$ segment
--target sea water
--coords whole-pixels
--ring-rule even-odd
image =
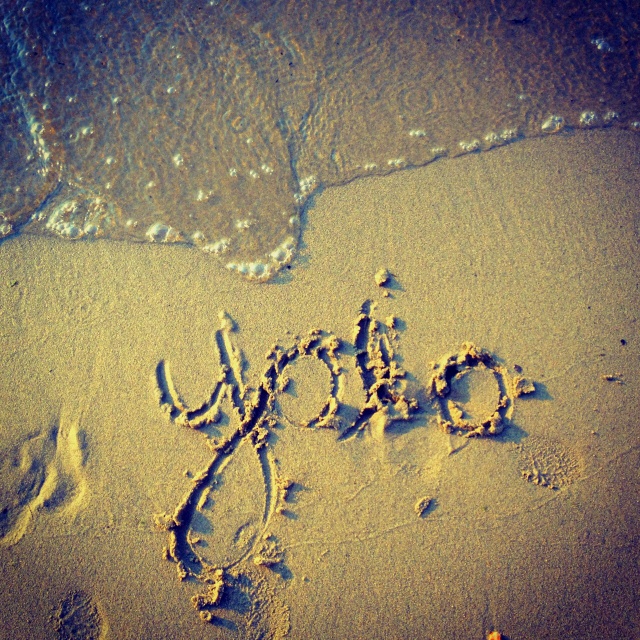
[[[23,232],[55,235],[72,240],[94,238],[193,245],[223,260],[227,267],[257,281],[267,279],[294,256],[309,198],[321,188],[425,164],[441,158],[483,151],[530,136],[569,133],[580,128],[612,126],[640,130],[640,9],[637,3],[611,2],[495,0],[432,2],[271,0],[251,3],[234,0],[168,2],[122,1],[3,0],[0,29],[0,116],[2,143],[0,158],[0,238]]]

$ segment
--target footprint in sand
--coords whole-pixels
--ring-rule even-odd
[[[106,637],[107,625],[98,605],[92,597],[81,591],[74,591],[61,601],[54,616],[54,627],[60,640],[99,640]]]
[[[516,446],[520,459],[521,474],[525,480],[535,485],[555,490],[559,490],[572,483],[580,477],[584,471],[582,462],[569,448],[554,440],[537,436],[529,436],[526,442]]]
[[[59,424],[22,436],[16,444],[0,452],[0,547],[9,547],[18,543],[27,532],[35,519],[41,515],[55,512],[70,516],[75,515],[84,503],[87,495],[87,485],[83,467],[86,457],[84,434],[79,428],[78,421],[70,420],[63,415]]]

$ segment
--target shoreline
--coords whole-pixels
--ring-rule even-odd
[[[640,121],[634,120],[620,124],[615,117],[611,122],[598,125],[574,125],[563,122],[559,129],[526,136],[517,128],[511,131],[510,137],[504,139],[487,134],[481,141],[475,137],[471,143],[460,142],[460,148],[452,149],[439,148],[432,159],[419,164],[403,164],[390,169],[359,175],[338,183],[318,184],[295,208],[290,219],[296,221],[290,224],[293,235],[286,236],[277,247],[265,251],[250,261],[234,260],[230,262],[224,257],[225,245],[188,241],[181,231],[157,221],[152,227],[165,229],[160,233],[146,233],[147,240],[132,238],[103,238],[99,235],[88,239],[82,236],[70,238],[34,227],[33,219],[24,224],[18,232],[0,238],[0,243],[19,235],[32,235],[38,237],[62,238],[74,242],[80,241],[89,242],[102,241],[138,244],[158,244],[199,249],[240,277],[259,283],[269,282],[282,276],[284,271],[291,265],[295,266],[298,253],[304,246],[305,222],[316,201],[325,190],[345,187],[357,181],[370,178],[384,178],[400,172],[423,169],[441,160],[456,160],[471,155],[494,151],[514,144],[554,137],[566,138],[577,135],[608,131],[637,134],[640,129]],[[36,208],[36,212],[45,211],[47,202],[55,200],[55,195],[49,194]],[[57,188],[64,187],[62,182]]]

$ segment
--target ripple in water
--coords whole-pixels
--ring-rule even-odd
[[[117,240],[191,244],[220,257],[229,268],[257,281],[267,279],[293,257],[300,233],[300,215],[311,194],[322,186],[342,184],[363,175],[380,175],[440,158],[490,149],[525,137],[613,125],[640,130],[639,49],[640,11],[620,1],[586,6],[578,0],[530,3],[493,0],[455,3],[271,1],[250,6],[232,1],[149,3],[133,0],[97,4],[31,0],[18,4],[4,0],[0,45],[0,117],[3,152],[0,157],[0,238],[22,230],[74,239],[101,237]]]

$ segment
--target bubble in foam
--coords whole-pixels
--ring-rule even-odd
[[[181,232],[166,224],[159,222],[157,222],[149,227],[145,235],[149,241],[161,243],[172,243],[184,241],[184,238]]]
[[[431,154],[434,160],[440,158],[442,158],[448,156],[449,152],[448,148],[444,147],[435,147],[431,149]]]
[[[489,148],[500,145],[503,141],[500,135],[494,132],[491,132],[485,135],[484,139]]]
[[[541,126],[541,129],[544,133],[551,134],[559,132],[565,127],[565,120],[562,116],[558,115],[552,115],[544,121]]]
[[[259,278],[266,274],[268,269],[268,265],[259,262],[249,263],[249,274],[253,277]]]
[[[64,238],[75,239],[80,237],[81,233],[80,228],[71,222],[64,219],[65,215],[69,212],[62,210],[52,215],[47,222],[46,227],[49,230]],[[75,203],[70,203],[70,207],[75,207]]]
[[[264,281],[269,279],[273,273],[273,266],[262,262],[243,262],[239,263],[229,263],[226,265],[229,270],[234,271],[250,280],[259,281]]]
[[[521,136],[520,132],[518,128],[508,128],[503,130],[500,134],[500,138],[501,138],[503,142],[508,143],[518,140]]]
[[[604,52],[610,52],[615,51],[613,47],[603,36],[599,36],[591,39],[591,44],[593,44],[599,51]]]
[[[317,179],[314,175],[311,175],[299,181],[299,187],[301,195],[306,195],[310,193],[316,185]]]
[[[494,131],[490,132],[484,136],[485,148],[490,149],[494,147],[504,145],[519,139],[519,132],[517,128],[505,129],[498,133]]]
[[[74,190],[71,186],[67,185],[62,187],[56,195],[52,197],[49,206],[39,209],[32,217],[33,224],[43,225],[46,230],[66,239],[77,239],[85,237],[98,237],[108,234],[121,217],[118,208],[100,197],[89,193],[83,189]]]
[[[469,141],[460,141],[459,146],[463,152],[468,153],[478,151],[481,149],[481,141],[477,139],[473,139]]]
[[[5,237],[13,233],[13,225],[9,222],[0,217],[0,238]]]
[[[207,252],[219,255],[225,252],[229,249],[230,242],[230,238],[223,238],[213,243],[207,244],[203,246],[203,250]]]
[[[289,237],[269,254],[270,258],[281,265],[286,263],[292,259],[296,244],[293,237]]]
[[[605,124],[611,124],[615,121],[619,120],[620,116],[621,115],[617,112],[613,110],[608,110],[610,111],[607,111],[603,114],[602,119]]]
[[[226,264],[227,269],[237,273],[252,281],[261,282],[268,280],[277,272],[279,268],[291,261],[294,255],[296,247],[296,241],[293,236],[289,236],[277,247],[267,255],[265,261],[247,261],[237,262],[233,261]]]
[[[598,125],[598,118],[597,114],[593,111],[585,111],[580,114],[579,121],[580,125],[584,127],[592,127]]]
[[[278,262],[283,262],[285,259],[286,261],[287,253],[284,249],[280,248],[277,249],[270,253],[270,255],[274,260]]]

